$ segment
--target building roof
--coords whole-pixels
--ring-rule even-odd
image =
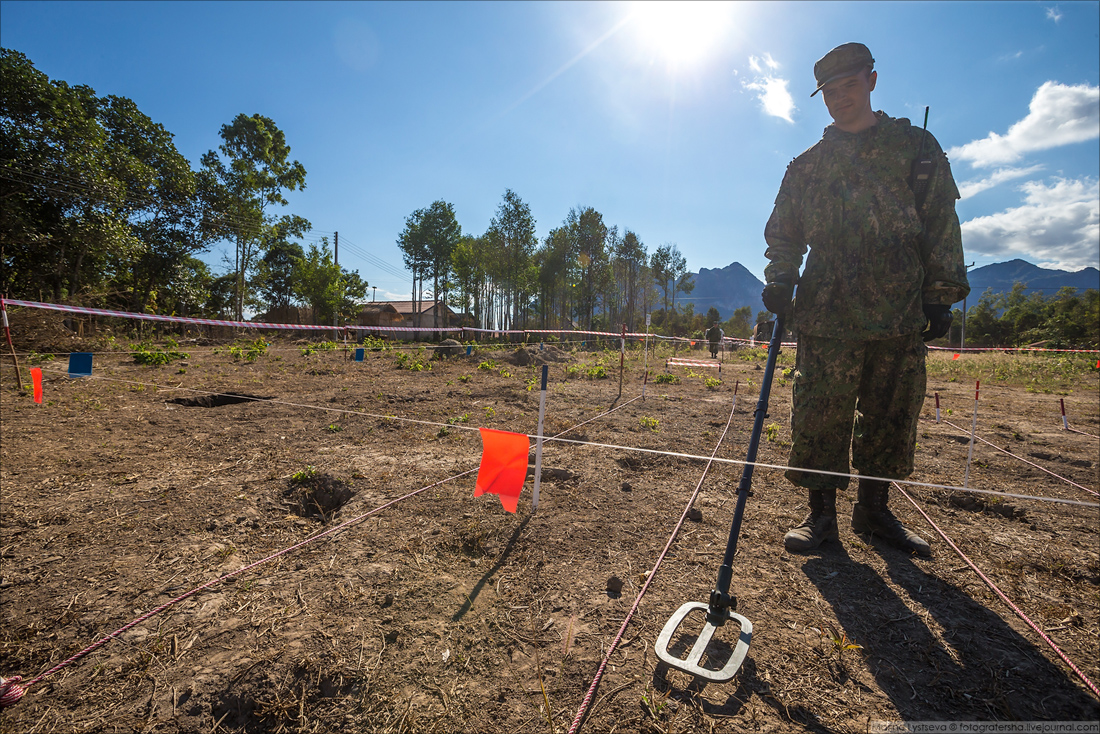
[[[372,305],[377,305],[388,304],[403,315],[409,315],[417,313],[415,301],[390,301],[388,302],[372,302]],[[419,303],[421,307],[420,312],[426,314],[432,312],[437,304],[436,302],[426,300]],[[438,305],[442,306],[446,313],[455,313],[445,304],[438,301]]]

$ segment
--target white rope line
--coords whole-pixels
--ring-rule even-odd
[[[687,453],[543,436],[544,443],[555,442],[702,461],[709,461],[740,466],[751,464],[755,467],[782,471],[793,470],[801,472],[852,479],[865,479],[903,484],[934,489],[982,494],[1005,498],[1100,508],[1100,503],[1020,494],[925,482],[797,467],[699,455]],[[257,402],[357,416],[374,418],[451,429],[479,431],[479,427],[436,422],[318,405],[303,404],[271,399],[247,398]],[[226,394],[220,392],[179,387],[165,387],[152,383],[141,382],[91,375],[93,379],[152,387],[165,391],[179,390],[210,395]],[[524,434],[531,438],[537,438],[537,434]]]

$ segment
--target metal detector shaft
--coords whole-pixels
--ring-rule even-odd
[[[726,610],[735,604],[729,593],[732,576],[732,564],[735,554],[746,502],[750,492],[754,468],[768,405],[774,372],[784,333],[784,319],[782,315],[777,315],[768,349],[768,354],[759,397],[754,416],[754,423],[749,442],[746,460],[738,488],[738,497],[722,564],[718,572],[716,586],[711,595],[707,618],[712,624],[721,625],[726,619]]]

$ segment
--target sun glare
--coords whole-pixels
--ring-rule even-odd
[[[672,66],[695,64],[705,58],[728,29],[732,8],[731,4],[711,1],[678,0],[674,1],[647,1],[636,2],[631,5],[630,23],[634,28],[643,49],[662,57]]]

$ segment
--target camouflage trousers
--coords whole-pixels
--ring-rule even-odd
[[[919,333],[885,340],[851,341],[800,335],[793,383],[791,467],[849,473],[849,445],[853,465],[860,474],[895,479],[906,478],[913,470],[918,418],[926,392],[926,348]],[[785,475],[794,485],[811,489],[844,489],[849,478],[803,472],[790,468]]]

